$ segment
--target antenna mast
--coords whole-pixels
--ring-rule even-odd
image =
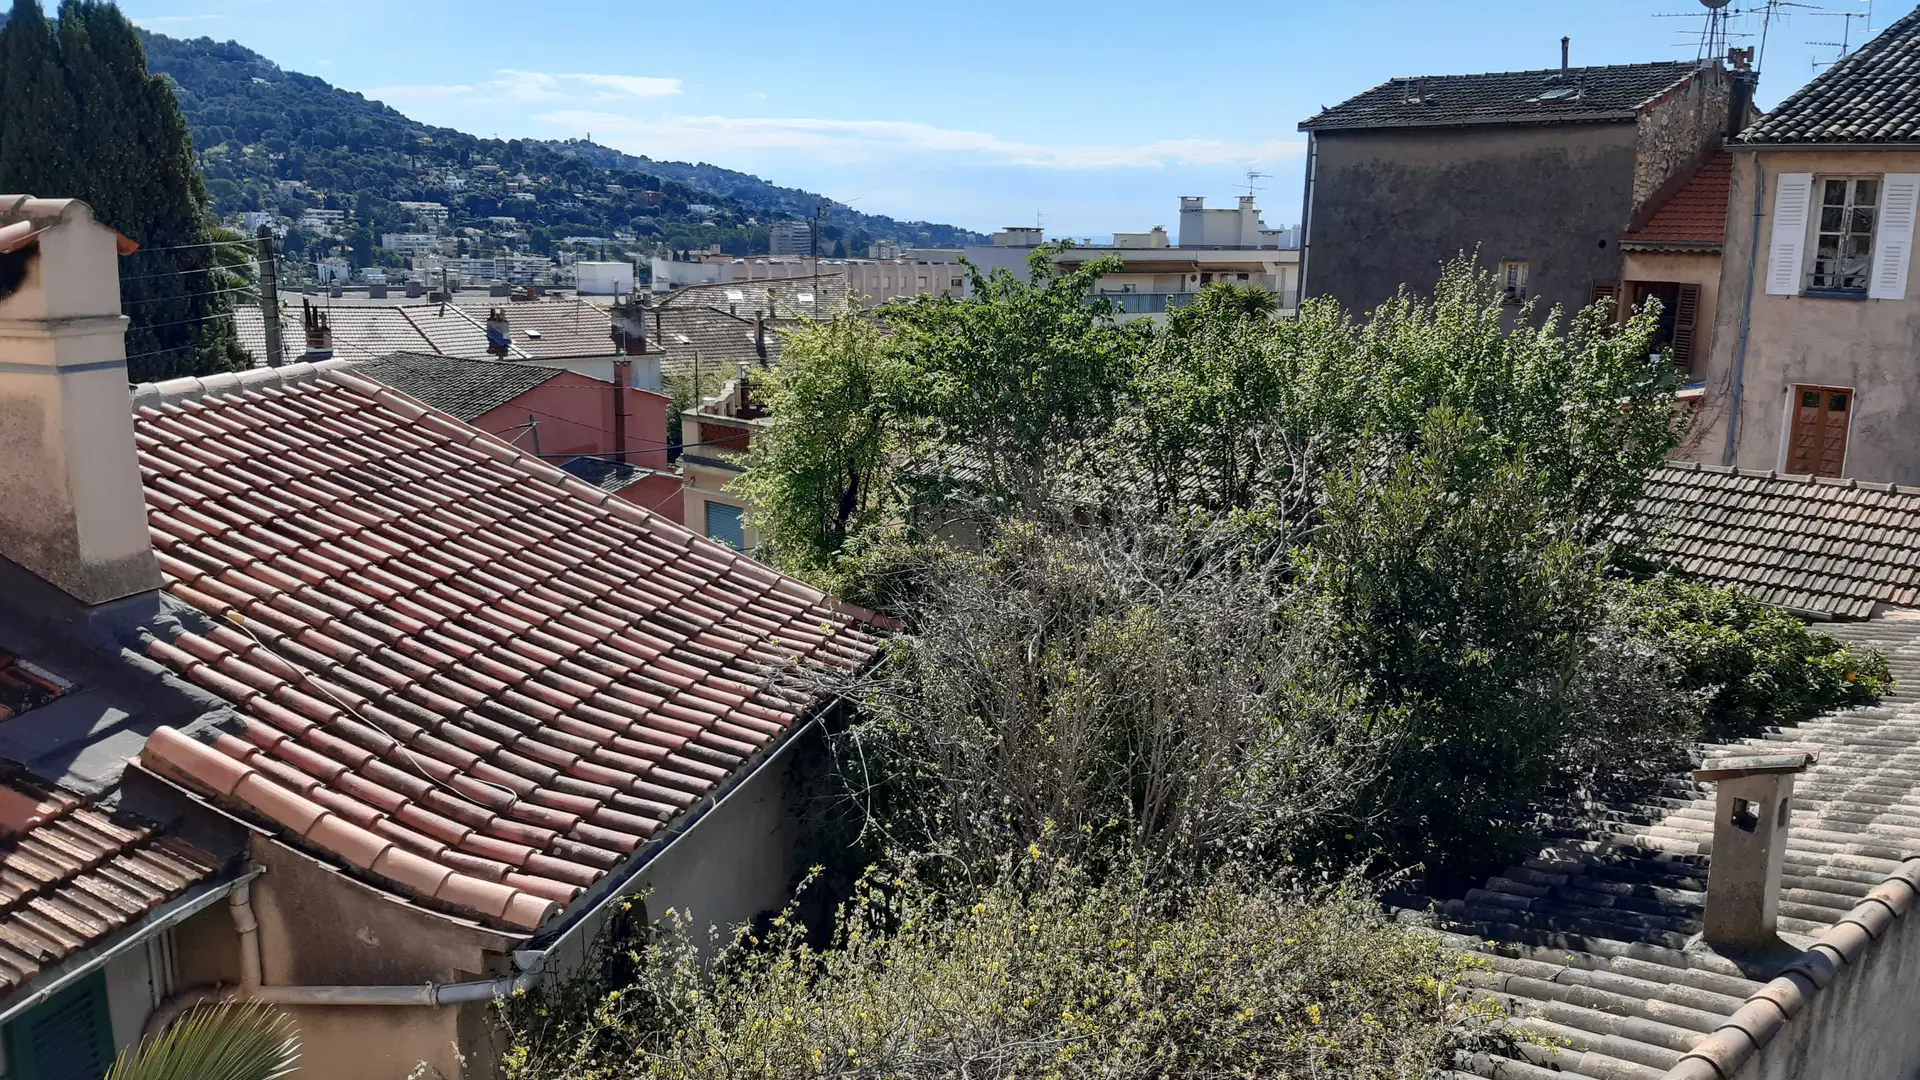
[[[1251,198],[1260,188],[1256,187],[1256,180],[1266,178],[1271,175],[1258,171],[1250,166],[1244,174],[1248,185],[1248,194]]]

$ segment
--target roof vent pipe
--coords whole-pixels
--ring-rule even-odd
[[[1570,68],[1570,36],[1563,36],[1561,40],[1561,71],[1564,76]]]
[[[1795,776],[1817,761],[1815,753],[1796,753],[1726,757],[1706,761],[1693,775],[1696,780],[1717,785],[1704,935],[1709,944],[1744,948],[1767,947],[1777,941],[1778,904]]]

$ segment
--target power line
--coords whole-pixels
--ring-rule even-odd
[[[233,239],[192,244],[157,247],[141,246],[129,255],[137,254],[200,249],[222,247],[242,248],[248,242],[244,239]]]
[[[225,295],[233,293],[252,293],[253,285],[243,285],[224,289],[194,291],[171,295],[150,297],[123,303],[123,308],[137,307],[147,304],[171,301],[184,301],[199,297],[208,297]]]
[[[242,267],[258,268],[257,260],[250,260],[240,264],[218,264],[203,268],[168,271],[149,274],[119,277],[120,283],[125,284],[130,282],[196,274],[211,274],[223,271],[235,271]]]

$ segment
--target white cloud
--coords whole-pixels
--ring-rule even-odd
[[[217,20],[222,17],[217,14],[197,14],[195,15],[177,15],[133,17],[131,21],[143,27],[156,27]]]
[[[898,121],[667,115],[648,120],[606,112],[563,109],[536,117],[538,122],[573,130],[587,130],[632,144],[634,150],[667,159],[710,160],[726,152],[783,151],[800,153],[828,164],[858,164],[896,158],[904,154],[956,155],[1001,164],[1067,169],[1155,168],[1271,162],[1302,153],[1305,143],[1293,140],[1247,142],[1201,139],[1169,139],[1129,145],[1077,144],[1043,144],[1004,139],[989,133]]]
[[[614,101],[664,97],[682,93],[681,80],[673,78],[591,73],[546,73],[502,68],[492,80],[475,84],[400,84],[366,89],[364,95],[391,103],[469,99],[475,105],[519,104],[562,101]]]

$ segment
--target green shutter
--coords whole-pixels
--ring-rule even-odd
[[[95,971],[5,1026],[5,1039],[12,1080],[100,1080],[114,1061],[114,1046],[104,973]]]

